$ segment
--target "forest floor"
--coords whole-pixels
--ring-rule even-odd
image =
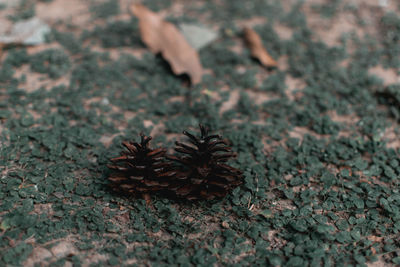
[[[34,46],[7,46],[0,55],[0,266],[99,266],[110,265],[167,266],[173,264],[185,266],[322,266],[400,266],[400,166],[399,162],[400,76],[400,2],[392,0],[310,0],[306,1],[280,0],[147,0],[142,3],[176,25],[183,23],[202,24],[218,33],[217,39],[198,52],[206,73],[199,84],[189,87],[186,77],[176,77],[161,56],[152,54],[141,41],[137,20],[129,11],[129,6],[135,1],[87,0],[0,0],[0,36],[17,22],[32,17],[38,17],[52,28],[45,44]],[[144,200],[110,192],[107,180],[109,159],[120,154],[122,140],[137,140],[140,131],[154,136],[153,145],[173,146],[175,140],[182,140],[182,131],[188,129],[195,133],[200,122],[229,140],[239,156],[230,163],[244,172],[244,183],[220,201],[181,202],[152,195],[150,206]],[[278,62],[278,68],[266,69],[250,56],[242,37],[243,27],[249,27],[258,32],[267,50]]]

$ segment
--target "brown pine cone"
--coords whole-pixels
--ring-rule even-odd
[[[152,137],[147,137],[141,134],[141,140],[140,144],[135,142],[124,142],[122,143],[127,150],[122,152],[120,157],[117,157],[110,160],[114,163],[107,166],[114,171],[108,179],[111,183],[112,188],[117,191],[133,194],[143,194],[151,192],[159,192],[164,190],[170,186],[172,179],[176,173],[172,168],[170,163],[164,160],[166,149],[162,148],[152,149],[149,147],[149,143]]]
[[[179,184],[175,187],[175,193],[178,197],[185,198],[189,200],[202,199],[211,199],[223,197],[231,190],[242,183],[242,172],[238,169],[232,167],[226,164],[228,160],[235,156],[235,155],[228,146],[226,141],[222,139],[220,135],[208,135],[208,129],[200,124],[201,136],[197,137],[185,131],[182,133],[189,138],[190,145],[179,142],[176,142],[176,146],[175,151],[184,154],[179,156],[167,156],[170,160],[178,162],[182,165],[183,170],[175,177],[179,179]]]

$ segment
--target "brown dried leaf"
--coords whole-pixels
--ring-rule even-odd
[[[264,47],[262,43],[262,41],[259,35],[253,30],[245,26],[244,31],[244,35],[246,42],[249,47],[251,51],[251,55],[255,58],[257,58],[261,63],[263,65],[266,67],[276,67],[277,65],[277,61],[276,61],[272,58]]]
[[[383,239],[383,237],[375,236],[369,236],[366,238],[370,241],[375,242],[381,242]]]
[[[222,227],[228,229],[230,228],[230,226],[228,222],[227,221],[223,221],[222,223]]]
[[[147,207],[151,207],[152,206],[152,202],[150,194],[146,193],[144,193],[143,196],[144,199]]]
[[[139,20],[139,27],[142,40],[150,49],[154,53],[161,53],[164,59],[169,62],[174,73],[178,75],[186,73],[190,76],[192,84],[196,84],[201,81],[203,70],[198,54],[195,49],[192,48],[183,36],[173,24],[163,20],[161,16],[153,12],[140,4],[133,4],[131,7],[131,11]]]

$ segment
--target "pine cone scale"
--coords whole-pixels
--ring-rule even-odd
[[[131,179],[135,181],[141,181],[145,178],[142,176],[129,176],[129,179]]]
[[[128,142],[124,142],[122,143],[130,152],[131,153],[136,153],[137,151],[137,150],[134,145]]]
[[[123,177],[109,177],[109,180],[114,181],[112,182],[118,183],[123,181],[127,178]]]
[[[108,165],[109,168],[120,171],[127,171],[128,169],[129,168],[113,165]]]

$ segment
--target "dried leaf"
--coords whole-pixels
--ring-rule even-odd
[[[163,20],[161,16],[153,12],[140,4],[135,4],[131,6],[132,13],[139,18],[139,27],[142,40],[150,49],[154,53],[161,53],[164,59],[169,62],[174,73],[178,75],[186,73],[190,76],[192,84],[196,84],[201,81],[203,70],[198,54],[195,49],[192,48],[183,36],[173,24]]]
[[[222,223],[222,227],[228,229],[230,228],[229,223],[227,221],[223,221]]]
[[[152,202],[150,194],[146,193],[144,195],[143,193],[143,197],[145,201],[147,207],[151,207],[152,206]]]
[[[369,236],[366,238],[370,241],[375,242],[381,242],[383,239],[383,237],[375,236]]]
[[[244,29],[244,33],[245,39],[251,51],[252,56],[260,61],[263,66],[268,67],[275,67],[277,66],[277,62],[272,58],[264,47],[262,43],[262,41],[259,35],[253,30],[247,27]]]

